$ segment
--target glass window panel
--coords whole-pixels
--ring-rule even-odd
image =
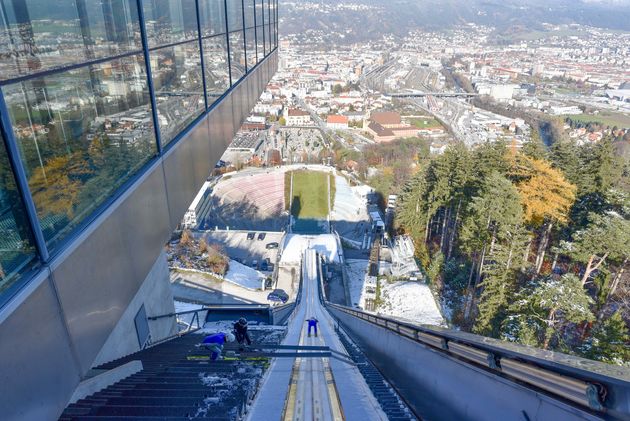
[[[21,197],[17,189],[15,180],[6,151],[4,140],[0,133],[0,302],[4,301],[2,297],[7,297],[9,289],[14,286],[20,275],[30,269],[36,261],[36,256],[33,238]]]
[[[269,25],[265,25],[265,48],[266,54],[269,54],[271,51],[271,26]]]
[[[200,16],[201,30],[202,28],[202,35],[205,36],[217,34],[221,34],[226,32],[225,15],[225,7],[224,0],[199,0]]]
[[[257,61],[256,58],[256,48],[255,35],[255,31],[252,27],[252,29],[247,29],[245,33],[247,57],[247,64],[249,70],[254,67]]]
[[[162,141],[164,145],[168,143],[202,113],[205,108],[200,58],[199,44],[197,40],[186,43],[150,51],[150,57],[153,83],[158,112],[158,119]]]
[[[256,21],[256,25],[259,26],[264,24],[264,21],[266,17],[263,13],[263,0],[255,0],[255,5]]]
[[[245,62],[244,45],[243,34],[242,30],[237,32],[233,32],[229,34],[230,50],[230,64],[232,84],[235,84],[245,73]]]
[[[0,79],[8,79],[81,62],[120,54],[141,49],[141,45],[137,4],[135,0],[103,0],[99,1],[79,0],[18,0],[0,2],[0,40]]]
[[[244,0],[245,12],[245,27],[247,28],[251,28],[255,26],[254,17],[254,1],[256,0]]]
[[[213,103],[226,92],[230,84],[229,68],[227,58],[227,43],[225,35],[203,39],[204,64],[206,83],[206,89],[209,106]]]
[[[233,31],[243,29],[243,13],[242,0],[227,0],[228,31]]]
[[[264,21],[265,25],[269,25],[271,23],[270,10],[270,4],[269,0],[264,0],[263,4],[264,6]]]
[[[274,24],[273,33],[274,48],[277,48],[278,46],[278,24],[277,22]]]
[[[264,27],[262,26],[257,26],[256,28],[257,50],[257,58],[259,62],[262,61],[265,55],[264,34]]]
[[[3,91],[37,211],[47,243],[52,248],[89,215],[156,153],[156,146],[143,56],[139,54],[128,57],[37,78],[5,86]]]
[[[198,36],[197,25],[195,0],[152,0],[143,2],[145,22],[149,46],[152,47],[193,39]]]

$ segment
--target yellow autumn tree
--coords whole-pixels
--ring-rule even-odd
[[[549,162],[529,157],[517,152],[509,158],[511,165],[511,176],[514,180],[522,201],[525,221],[532,226],[541,228],[541,234],[535,266],[536,272],[540,272],[552,227],[557,224],[565,224],[568,220],[568,214],[575,200],[576,192],[576,186],[567,181],[562,172],[552,167]],[[527,259],[529,252],[529,245],[524,258]]]
[[[74,215],[74,207],[84,184],[83,179],[92,173],[85,161],[77,152],[71,154],[54,157],[46,161],[44,168],[35,169],[28,181],[39,215],[43,216],[51,214],[64,214],[71,219]]]

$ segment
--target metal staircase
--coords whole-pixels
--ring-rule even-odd
[[[210,352],[197,346],[204,336],[196,333],[190,333],[101,366],[96,369],[112,369],[128,362],[138,360],[142,362],[143,370],[67,407],[59,419],[64,421],[95,420],[105,421],[114,420],[187,420],[194,418],[226,421],[240,419],[257,392],[260,380],[269,363],[268,358],[258,358],[250,360],[227,359],[216,361],[209,361]],[[266,334],[265,330],[250,330],[251,338],[257,343],[279,344],[280,336]],[[231,349],[226,345],[226,351]]]

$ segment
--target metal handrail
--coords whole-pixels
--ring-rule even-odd
[[[170,318],[175,317],[177,322],[179,323],[178,318],[180,316],[189,314],[193,314],[193,315],[189,322],[181,322],[187,325],[187,328],[180,330],[176,333],[167,337],[154,341],[152,341],[150,336],[143,348],[151,347],[156,345],[201,329],[204,323],[202,323],[199,314],[201,312],[208,312],[210,309],[206,307],[199,308],[201,309],[183,311],[155,316],[147,317],[147,320],[154,321],[165,318]]]
[[[630,377],[630,371],[619,366],[617,373],[606,374],[577,367],[567,364],[568,359],[574,358],[586,364],[604,369],[609,368],[606,364],[594,362],[571,356],[565,356],[564,361],[557,361],[559,354],[549,352],[548,356],[556,355],[556,361],[545,360],[543,355],[533,356],[524,352],[528,348],[515,344],[509,344],[510,348],[524,348],[521,352],[515,349],[502,348],[498,340],[478,337],[486,343],[478,343],[462,336],[478,336],[444,329],[419,326],[393,318],[361,311],[324,300],[324,305],[363,320],[458,359],[479,366],[507,378],[515,379],[597,411],[609,413],[624,419],[630,419],[626,414],[621,414],[606,406],[609,387],[621,386],[628,389],[628,382],[622,377]]]

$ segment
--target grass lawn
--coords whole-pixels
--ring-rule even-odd
[[[626,128],[630,127],[630,116],[622,113],[618,113],[607,111],[601,111],[598,115],[581,114],[575,115],[567,115],[564,117],[568,117],[575,121],[581,121],[585,123],[591,122],[596,123],[607,125],[612,127],[616,125],[620,128]]]
[[[325,219],[328,214],[328,178],[330,174],[325,172],[311,171],[293,171],[293,200],[291,212],[296,217],[303,219]],[[330,179],[334,184],[334,179]]]
[[[410,120],[410,123],[414,126],[420,129],[442,127],[440,123],[436,120],[431,118],[415,118]]]

